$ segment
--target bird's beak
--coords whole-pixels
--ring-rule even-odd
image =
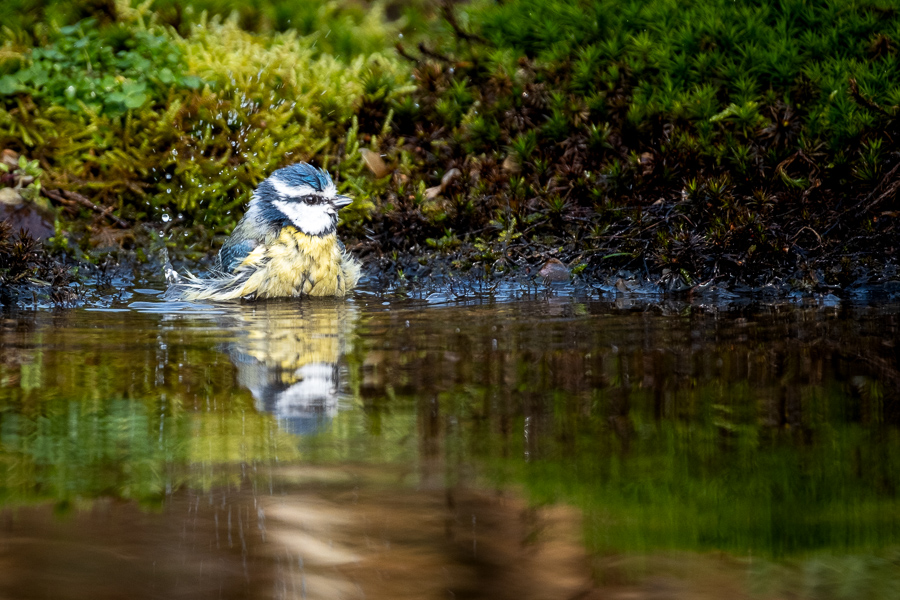
[[[339,209],[349,205],[353,202],[353,198],[339,195],[334,197],[331,201],[334,206]]]

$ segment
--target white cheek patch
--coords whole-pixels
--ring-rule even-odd
[[[336,187],[333,183],[329,185],[321,192],[308,185],[291,185],[277,178],[272,178],[270,181],[275,190],[282,196],[298,198],[304,196],[315,194],[328,198],[334,198],[337,193]]]
[[[272,203],[280,211],[301,231],[310,235],[319,235],[333,228],[334,224],[334,217],[333,210],[328,204],[310,205],[300,202],[289,202],[277,200]]]

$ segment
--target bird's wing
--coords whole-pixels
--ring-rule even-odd
[[[227,273],[232,273],[247,257],[256,247],[260,245],[261,241],[254,239],[244,239],[238,242],[232,243],[227,242],[220,251],[219,256],[222,270]]]

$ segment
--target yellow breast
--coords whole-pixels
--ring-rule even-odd
[[[279,235],[267,243],[256,248],[241,264],[238,270],[253,270],[240,290],[239,297],[252,296],[259,298],[303,296],[343,296],[356,285],[360,272],[358,263],[342,250],[335,234],[320,236],[309,236],[290,226],[282,229]]]

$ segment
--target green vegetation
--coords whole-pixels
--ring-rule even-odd
[[[268,464],[277,460],[290,460],[298,457],[294,440],[267,415],[255,413],[242,414],[233,407],[221,414],[185,411],[176,405],[134,400],[105,400],[97,405],[79,399],[67,400],[59,399],[20,413],[7,413],[0,419],[3,475],[0,485],[0,506],[49,501],[66,507],[78,499],[86,501],[105,496],[138,501],[148,505],[163,501],[167,492],[182,487],[203,489],[241,482],[239,465]]]
[[[863,263],[877,271],[896,244],[897,134],[900,14],[890,2],[637,2],[521,0],[475,7],[451,22],[457,36],[423,53],[406,52],[416,62],[417,94],[394,105],[394,132],[405,141],[382,145],[417,152],[415,161],[431,187],[449,167],[463,172],[445,192],[439,218],[417,223],[432,239],[451,229],[475,247],[488,270],[558,257],[573,267],[584,263],[586,277],[622,267],[674,274],[668,286],[675,289],[713,278],[755,284],[791,276],[800,285],[851,284]],[[384,237],[402,247],[406,241],[387,234],[415,218],[427,202],[397,186],[395,207],[386,213]]]
[[[343,190],[359,198],[344,216],[344,237],[373,269],[417,280],[441,262],[488,277],[559,259],[581,278],[596,280],[619,270],[643,274],[675,291],[711,280],[759,285],[783,280],[808,289],[879,282],[891,271],[897,219],[900,12],[888,0],[762,1],[517,0],[454,5],[417,0],[395,3],[360,1],[136,2],[19,0],[0,7],[0,146],[40,162],[49,198],[60,189],[90,202],[57,202],[62,231],[83,250],[144,244],[140,235],[111,236],[106,229],[151,225],[195,241],[189,257],[213,251],[237,220],[252,188],[279,165],[307,159],[331,169]]]
[[[721,551],[779,561],[820,551],[863,553],[897,548],[900,532],[896,495],[900,463],[892,451],[900,446],[896,393],[884,382],[897,376],[894,367],[880,368],[872,338],[855,332],[860,344],[851,348],[830,344],[816,350],[791,336],[781,342],[768,338],[772,331],[751,333],[751,341],[732,344],[735,332],[711,319],[646,319],[654,350],[629,337],[628,318],[608,315],[592,321],[581,316],[534,331],[486,312],[452,334],[458,322],[443,326],[429,322],[426,332],[405,333],[403,315],[371,324],[399,335],[394,347],[418,350],[382,352],[369,377],[391,382],[383,393],[369,387],[359,410],[340,412],[328,434],[304,444],[305,457],[327,461],[418,461],[424,473],[431,469],[443,473],[451,485],[469,463],[492,485],[523,488],[535,504],[566,502],[584,510],[586,544],[597,555],[621,552],[644,554],[665,551]],[[437,388],[415,373],[432,373],[442,352],[468,358],[458,366],[460,382],[448,373]],[[722,340],[681,356],[689,333]],[[819,323],[826,338],[851,339],[835,318]],[[422,350],[413,342],[415,335],[429,335],[441,349]]]
[[[29,349],[19,351],[16,346],[25,339],[11,330],[0,337],[5,352],[0,364],[0,507],[50,501],[62,508],[101,497],[122,498],[153,506],[164,500],[167,493],[182,487],[202,489],[242,482],[240,467],[296,460],[299,456],[294,438],[280,429],[273,416],[257,411],[249,391],[234,386],[234,367],[213,348],[183,348],[175,341],[174,349],[190,367],[176,374],[177,366],[156,360],[153,348],[145,344],[149,329],[136,335],[132,327],[107,322],[101,338],[114,345],[104,347],[90,336],[84,340],[90,348],[85,352],[31,351],[33,341],[54,338],[65,347],[54,331],[41,331],[24,343]]]
[[[61,104],[68,112],[102,116],[118,117],[133,109],[140,109],[151,97],[158,98],[169,90],[196,89],[202,84],[200,78],[184,75],[180,52],[170,50],[169,39],[165,36],[139,30],[135,32],[122,27],[105,29],[101,38],[94,19],[89,19],[72,26],[63,27],[51,37],[49,46],[34,48],[30,54],[30,65],[0,79],[0,93],[9,96],[28,94],[39,104]],[[33,142],[27,128],[18,130],[26,144]]]
[[[101,28],[94,19],[51,31],[44,46],[19,53],[9,40],[1,89],[7,110],[0,112],[0,143],[40,160],[48,174],[47,186],[81,193],[100,206],[115,206],[117,215],[133,223],[178,221],[224,233],[233,225],[250,189],[279,165],[292,160],[310,160],[321,153],[333,134],[342,131],[363,91],[364,80],[375,69],[388,80],[394,75],[390,61],[357,48],[353,59],[343,61],[317,50],[318,36],[303,38],[292,32],[259,36],[241,30],[234,20],[204,20],[190,27],[188,38],[156,25],[144,25],[144,14],[136,10]],[[365,33],[374,23],[349,24],[364,46],[371,45]]]

